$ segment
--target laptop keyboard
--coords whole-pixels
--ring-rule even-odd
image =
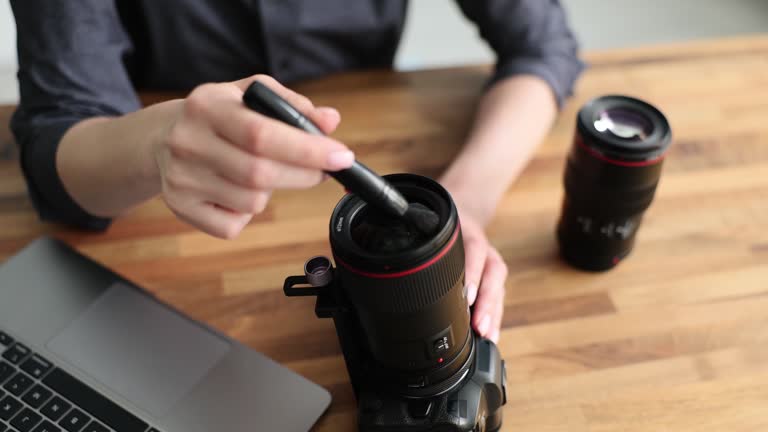
[[[76,378],[59,368],[6,333],[0,330],[0,432],[159,432],[140,419],[122,408]]]

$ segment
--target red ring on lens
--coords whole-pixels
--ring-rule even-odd
[[[656,158],[643,161],[625,161],[612,159],[585,144],[583,139],[581,137],[577,137],[576,142],[577,145],[591,155],[600,160],[614,165],[628,167],[643,167],[653,165],[662,161],[666,155],[665,153],[660,155]]]
[[[406,270],[394,273],[373,273],[362,271],[351,266],[337,257],[335,257],[336,262],[342,265],[348,270],[361,276],[380,279],[390,279],[404,277],[418,272],[429,267],[437,262],[451,250],[457,240],[461,225],[457,224],[457,227],[445,247],[433,257],[424,263],[416,267]]]

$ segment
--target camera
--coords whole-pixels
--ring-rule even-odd
[[[592,100],[579,111],[574,141],[567,159],[564,178],[565,193],[557,233],[561,256],[574,267],[590,271],[602,271],[612,269],[631,252],[644,213],[652,203],[661,174],[664,158],[672,139],[671,127],[662,112],[646,102],[626,96],[610,95]]]
[[[464,278],[464,252],[458,213],[448,192],[430,178],[409,174],[396,174],[385,176],[411,203],[418,203],[435,212],[441,221],[436,232],[426,234],[402,221],[383,214],[353,194],[346,194],[337,205],[330,219],[330,242],[336,267],[325,257],[314,257],[306,262],[303,275],[286,277],[284,291],[287,296],[316,296],[316,317],[333,319],[358,407],[359,431],[457,431],[490,432],[499,430],[502,422],[502,407],[506,402],[505,365],[495,344],[475,334],[470,325],[470,312]]]

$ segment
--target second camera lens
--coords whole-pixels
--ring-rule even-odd
[[[671,129],[664,115],[652,105],[634,98],[622,96],[606,96],[591,101],[579,112],[574,142],[567,161],[565,173],[565,196],[557,232],[562,257],[574,266],[587,270],[598,271],[612,268],[631,251],[643,213],[651,205],[661,173],[663,159],[671,140]]]

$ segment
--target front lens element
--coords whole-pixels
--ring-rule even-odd
[[[415,249],[425,244],[430,237],[406,221],[400,218],[394,218],[366,205],[354,219],[352,229],[352,238],[358,246],[371,253],[378,255],[385,255],[396,254]]]
[[[641,112],[620,108],[615,108],[601,112],[599,118],[594,123],[595,130],[604,133],[611,133],[617,137],[624,139],[638,141],[647,140],[653,131],[653,125],[650,120],[645,118]]]

